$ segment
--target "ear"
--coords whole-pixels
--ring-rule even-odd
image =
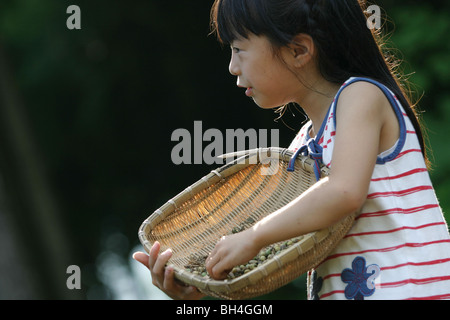
[[[288,46],[290,50],[292,61],[296,67],[302,67],[313,59],[315,52],[315,45],[313,40],[311,36],[306,34],[302,33],[295,36],[292,41]]]

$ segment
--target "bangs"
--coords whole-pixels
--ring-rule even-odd
[[[250,33],[257,35],[261,35],[268,31],[266,27],[272,24],[262,18],[267,15],[260,14],[265,10],[261,1],[249,0],[216,0],[211,11],[211,23],[212,33],[215,32],[219,41],[224,44],[230,44],[235,40],[241,38],[247,39]]]

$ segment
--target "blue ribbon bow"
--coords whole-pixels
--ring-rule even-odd
[[[294,171],[294,167],[295,161],[299,154],[306,156],[310,156],[314,161],[314,171],[317,182],[321,178],[320,165],[322,162],[322,154],[323,148],[312,138],[310,138],[305,145],[298,149],[295,153],[291,158],[288,166],[287,171],[292,172]]]

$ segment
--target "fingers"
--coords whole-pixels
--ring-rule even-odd
[[[167,250],[160,254],[154,263],[152,269],[154,273],[159,275],[163,275],[165,267],[172,256],[172,251],[171,249],[167,249]],[[151,262],[151,258],[149,258],[149,265]]]
[[[173,266],[166,266],[169,260],[172,256],[172,251],[169,249],[160,254],[159,255],[160,248],[160,244],[156,242],[155,243],[150,250],[149,255],[141,252],[137,252],[132,256],[135,260],[141,263],[150,270],[153,285],[154,285],[160,289],[173,299],[199,299],[205,295],[198,291],[197,288],[178,283],[175,278],[175,272]]]
[[[217,247],[212,251],[210,255],[207,259],[206,264],[205,266],[208,272],[213,279],[220,280],[227,278],[228,273],[232,270],[228,269],[227,265],[225,260],[221,258],[223,256],[218,252]]]
[[[148,264],[149,260],[149,256],[146,254],[142,252],[137,252],[133,254],[133,259],[139,262],[145,266],[145,267],[149,268]]]
[[[213,279],[218,280],[222,280],[226,279],[228,275],[231,270],[227,266],[226,268],[226,264],[221,261],[222,262],[220,262],[212,267],[211,270],[210,274]]]
[[[164,277],[163,286],[164,291],[168,292],[170,292],[168,293],[177,291],[178,287],[180,286],[175,280],[174,274],[174,270],[172,266],[167,266],[165,269]],[[181,285],[181,286],[185,286],[183,285]]]
[[[133,254],[133,259],[134,259],[142,264],[151,270],[154,268],[155,264],[158,259],[159,252],[160,250],[160,246],[159,242],[155,242],[151,249],[150,250],[149,255],[146,254],[142,252],[137,252]]]
[[[205,266],[208,273],[212,278],[217,280],[218,278],[217,272],[218,268],[218,264],[220,260],[220,256],[218,255],[211,255],[207,260]]]
[[[156,262],[157,261],[160,249],[160,243],[156,241],[150,250],[148,260],[148,267],[151,271],[153,269],[154,265]]]
[[[164,288],[165,275],[166,265],[168,261],[172,255],[172,251],[169,249],[159,255],[156,261],[152,262],[152,257],[149,258],[149,265],[153,264],[153,267],[149,270],[151,271],[152,283],[159,288],[162,289]]]
[[[164,279],[165,267],[172,255],[172,251],[169,249],[160,254],[159,253],[161,247],[159,243],[156,241],[150,250],[148,257],[145,253],[140,252],[136,252],[133,256],[135,260],[141,263],[149,269],[151,273],[152,283],[156,286],[161,289],[163,288]]]
[[[173,299],[193,300],[197,300],[205,296],[204,294],[200,292],[197,288],[193,286],[189,286],[185,284],[182,284],[176,281],[174,275],[174,270],[172,266],[166,267],[164,282],[163,287],[163,291],[167,294]]]

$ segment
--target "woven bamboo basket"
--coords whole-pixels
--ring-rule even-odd
[[[247,299],[260,296],[280,288],[316,266],[323,261],[347,233],[353,224],[355,215],[348,216],[333,226],[297,238],[297,242],[249,272],[234,279],[215,280],[191,273],[184,268],[191,263],[192,259],[205,259],[222,236],[230,234],[231,229],[248,222],[248,227],[292,201],[316,182],[313,166],[315,162],[308,157],[300,155],[296,157],[294,171],[288,173],[287,168],[293,152],[282,148],[262,148],[252,150],[235,160],[211,172],[167,202],[143,222],[138,232],[138,236],[147,253],[156,240],[161,244],[161,251],[171,247],[173,254],[169,262],[174,266],[176,279],[194,286],[207,295],[223,299]],[[329,174],[329,169],[322,165],[321,172],[322,177]]]

